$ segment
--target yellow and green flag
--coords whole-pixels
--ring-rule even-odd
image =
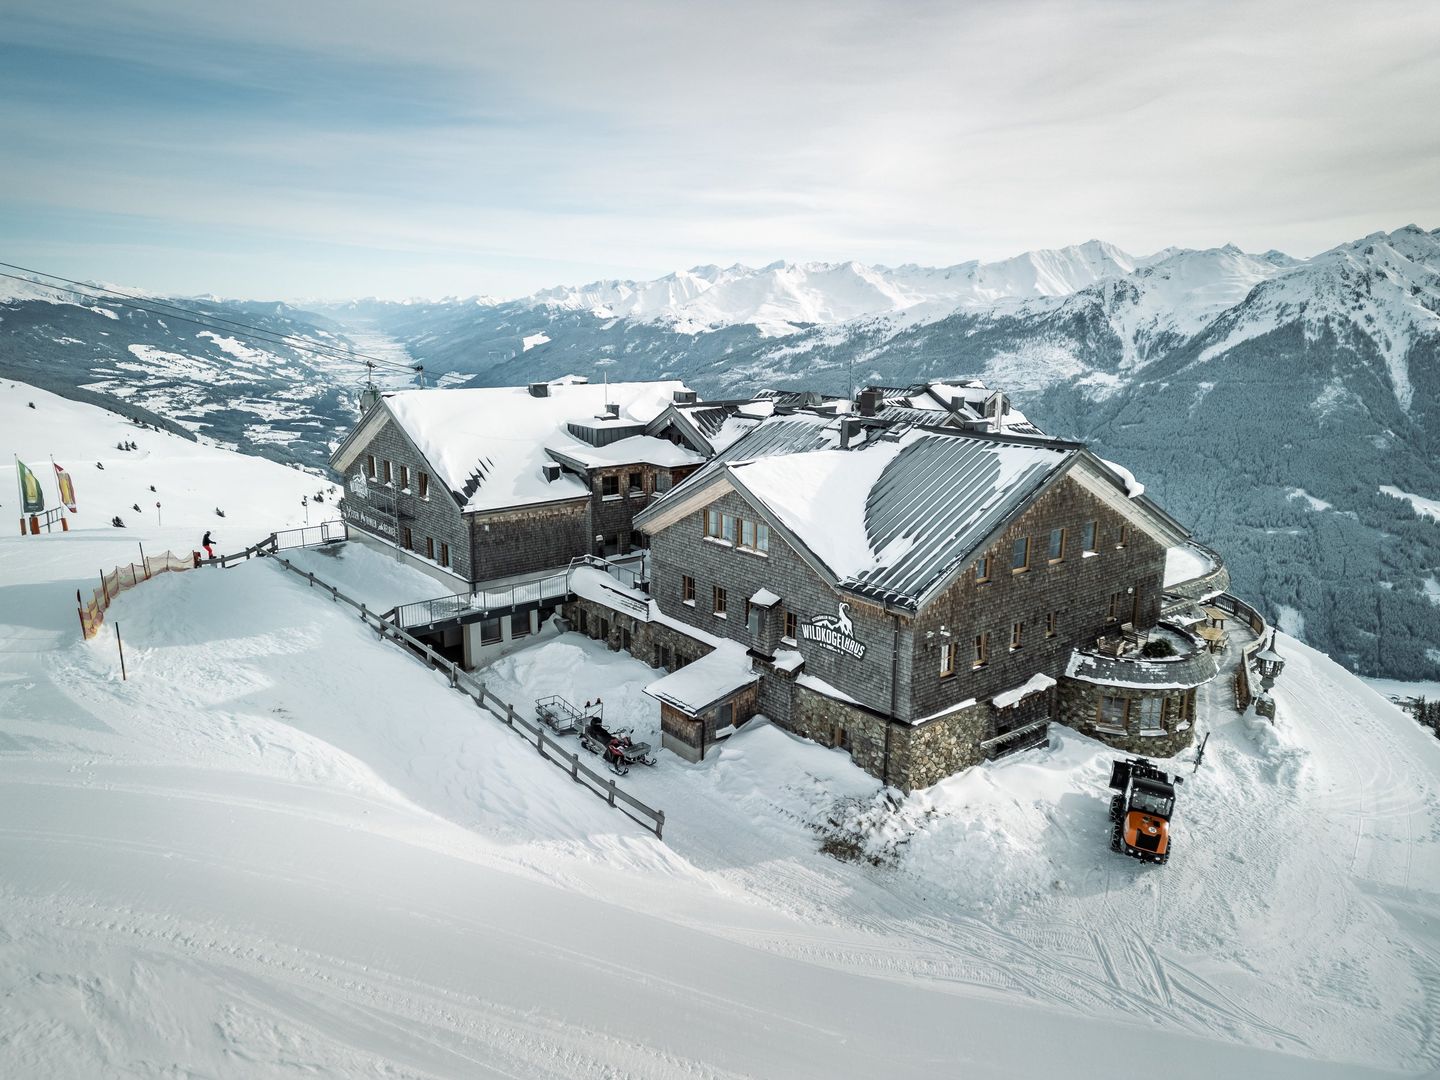
[[[23,510],[24,514],[37,514],[44,511],[44,498],[40,483],[28,467],[16,458],[16,462]]]

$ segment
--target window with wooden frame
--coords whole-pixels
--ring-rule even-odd
[[[382,461],[382,482],[388,485],[392,482],[392,462],[387,459]]]
[[[974,639],[974,653],[971,667],[978,668],[985,666],[988,662],[989,641],[990,635],[988,631],[977,634]]]
[[[430,537],[426,537],[426,557],[433,561],[435,556],[435,543],[434,539]]]
[[[721,535],[721,515],[719,509],[710,508],[705,511],[704,520],[704,536],[719,539]]]
[[[376,479],[376,459],[374,455],[367,455],[366,462],[366,477],[371,480]]]
[[[696,592],[695,581],[693,577],[685,575],[682,578],[682,602],[693,605],[695,602]]]
[[[955,675],[957,667],[956,661],[957,647],[953,642],[943,642],[940,651],[940,666],[939,675],[941,679],[949,678]]]
[[[734,514],[721,513],[721,538],[733,545],[737,542],[738,535],[738,519]]]
[[[725,589],[717,585],[713,587],[713,612],[718,617],[727,617],[727,594]]]
[[[632,471],[627,474],[627,485],[630,496],[644,494],[643,474],[638,471]]]
[[[1096,726],[1114,731],[1123,732],[1128,731],[1129,709],[1130,701],[1125,698],[1106,695],[1102,695],[1097,703],[1096,718]]]
[[[757,522],[755,526],[756,532],[754,550],[761,553],[768,553],[769,543],[769,529],[768,524],[761,522]]]
[[[1118,618],[1121,610],[1121,606],[1124,596],[1123,592],[1110,593],[1109,603],[1107,611],[1107,618],[1113,620]]]
[[[988,554],[979,557],[975,564],[975,579],[976,583],[981,583],[989,581],[991,576],[991,560]]]
[[[1159,734],[1165,732],[1165,725],[1163,713],[1163,700],[1156,698],[1146,698],[1133,702],[1138,707],[1139,719],[1139,729],[1142,734]]]
[[[410,477],[408,465],[401,464],[399,467],[399,486],[402,491],[408,491],[410,484]]]
[[[402,526],[402,546],[407,550],[413,550],[412,531],[409,526]]]
[[[762,621],[764,614],[764,609],[754,606],[748,598],[745,603],[745,614],[747,629],[754,636],[758,637],[762,631]]]
[[[1116,548],[1123,548],[1128,544],[1129,526],[1125,524],[1121,524],[1118,529],[1118,538],[1116,544]]]
[[[1010,648],[1012,651],[1020,649],[1023,643],[1023,622],[1017,621],[1012,624],[1012,628],[1010,640]]]
[[[1052,564],[1063,561],[1066,535],[1067,530],[1061,527],[1050,530],[1049,540],[1048,561]]]
[[[418,493],[418,497],[423,500],[428,498],[429,478],[427,473],[423,471],[419,471],[417,475]]]
[[[755,522],[748,519],[742,519],[740,525],[740,547],[752,549],[755,547]]]
[[[601,478],[601,493],[602,497],[615,497],[619,495],[619,477],[613,476],[605,476]]]
[[[1046,638],[1056,637],[1058,631],[1058,627],[1059,613],[1051,611],[1046,617]]]
[[[797,614],[791,611],[786,611],[784,619],[784,637],[790,640],[793,644],[798,639],[798,619]]]
[[[1016,539],[1012,546],[1012,574],[1018,574],[1027,571],[1029,566],[1030,542],[1028,535]]]
[[[1083,551],[1086,553],[1096,553],[1098,550],[1098,521],[1092,520],[1084,525],[1083,538]]]
[[[442,567],[450,567],[450,550],[447,542],[442,541],[440,545],[440,563]]]

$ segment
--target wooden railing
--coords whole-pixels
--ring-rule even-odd
[[[1250,666],[1254,656],[1264,646],[1269,627],[1261,614],[1249,604],[1229,593],[1225,593],[1208,601],[1210,605],[1221,609],[1244,621],[1256,635],[1256,640],[1242,649],[1234,680],[1234,688],[1237,711],[1245,712],[1255,697],[1250,681],[1251,674]]]
[[[602,776],[580,761],[578,750],[570,750],[490,691],[483,682],[435,651],[433,647],[408,633],[403,627],[386,615],[369,611],[367,606],[352,599],[333,586],[315,577],[313,572],[301,570],[283,556],[273,555],[272,561],[307,581],[308,585],[329,594],[333,602],[343,602],[356,610],[361,620],[382,638],[400,645],[446,675],[452,687],[468,696],[487,713],[533,744],[542,758],[567,771],[573,780],[663,839],[664,812],[651,807],[619,787],[611,777]]]

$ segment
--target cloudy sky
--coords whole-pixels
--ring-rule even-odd
[[[269,298],[519,293],[605,277],[650,277],[701,263],[837,260],[941,265],[1102,238],[1141,254],[1168,245],[1279,248],[1301,255],[1408,222],[1440,228],[1440,3],[849,2],[484,4],[480,2],[253,0],[240,4],[7,0],[0,28],[0,259],[58,273],[161,290]]]

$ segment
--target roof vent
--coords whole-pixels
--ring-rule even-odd
[[[547,483],[553,483],[561,478],[561,468],[559,464],[553,463],[546,463],[542,465],[542,473],[544,478]]]
[[[847,417],[841,418],[839,433],[839,448],[843,450],[849,448],[852,437],[860,432],[861,426],[858,420]]]
[[[870,417],[875,416],[878,410],[879,398],[879,391],[872,389],[865,389],[860,392],[858,399],[858,410],[861,416]]]
[[[540,398],[548,397],[550,388],[548,382],[534,382],[528,385],[528,393],[533,397]]]
[[[607,403],[605,406],[605,416],[612,418],[619,418],[619,403]]]
[[[697,400],[697,395],[695,391],[691,390],[676,390],[672,392],[672,400],[674,404],[694,404]]]

